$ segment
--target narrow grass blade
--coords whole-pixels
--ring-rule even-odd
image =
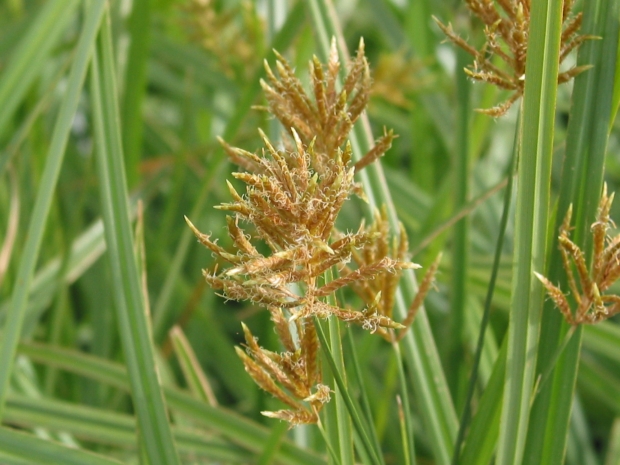
[[[136,448],[136,419],[130,415],[49,399],[35,399],[12,395],[7,402],[6,422],[26,428],[39,428],[44,427],[52,431],[71,433],[78,438],[92,442],[126,448]],[[214,460],[224,460],[236,463],[246,463],[250,458],[247,452],[228,442],[193,428],[174,427],[173,431],[181,454],[196,455]]]
[[[213,406],[218,405],[209,382],[192,348],[180,327],[176,326],[171,331],[170,335],[176,356],[181,366],[186,381],[191,392],[199,399],[206,402]]]
[[[534,271],[545,271],[545,265],[551,167],[553,144],[558,67],[562,21],[562,0],[551,0],[547,2],[532,2],[525,81],[525,87],[519,131],[520,143],[516,216],[515,257],[513,271],[512,300],[508,333],[507,364],[497,460],[497,465],[516,465],[522,463],[529,418],[531,398],[535,375],[537,350],[544,293],[541,284],[535,281]]]
[[[578,64],[595,64],[593,68],[577,78],[573,93],[573,106],[569,123],[563,171],[567,174],[562,177],[557,217],[553,232],[555,236],[569,204],[573,204],[574,229],[572,238],[590,256],[589,227],[594,221],[602,187],[605,155],[611,114],[611,100],[618,43],[618,14],[620,1],[614,0],[598,0],[585,3],[584,22],[584,33],[596,35],[604,39],[586,43],[578,56]],[[556,364],[551,383],[544,387],[533,407],[531,422],[538,426],[529,431],[525,460],[532,463],[560,464],[564,462],[567,434],[576,376],[579,363],[582,331],[579,327],[558,359],[554,354],[563,343],[567,329],[558,311],[549,303],[542,322],[541,343],[539,350],[539,372],[546,373]],[[562,282],[565,290],[565,273],[558,250],[555,246],[552,251],[549,275],[553,282]]]
[[[49,441],[38,438],[32,435],[16,431],[6,427],[0,427],[0,448],[3,452],[12,454],[22,459],[37,463],[43,463],[51,465],[120,465],[122,462],[96,454],[79,449],[72,448]]]
[[[15,49],[10,60],[3,69],[0,79],[0,138],[3,134],[7,123],[22,100],[33,82],[38,76],[46,62],[45,58],[56,44],[67,26],[69,21],[73,15],[78,4],[78,0],[58,0],[45,3],[30,26],[26,35]],[[68,88],[67,92],[71,92],[75,89]]]
[[[179,462],[156,371],[152,341],[147,313],[147,304],[144,300],[139,272],[135,256],[129,213],[120,128],[118,124],[119,116],[109,21],[107,17],[100,32],[97,51],[92,65],[91,80],[98,174],[104,223],[104,231],[109,253],[118,324],[132,389],[132,397],[137,414],[140,433],[150,464],[175,464]]]
[[[0,245],[0,288],[1,288],[8,269],[12,254],[14,250],[15,240],[17,236],[20,213],[20,200],[19,191],[17,187],[17,177],[14,170],[9,170],[8,176],[9,180],[9,190],[10,194],[9,209],[6,222],[6,229],[3,233],[3,239]]]
[[[151,0],[137,0],[132,2],[132,12],[128,22],[130,38],[130,44],[125,75],[124,96],[121,110],[123,124],[122,129],[123,145],[126,161],[127,180],[130,187],[135,185],[138,180],[138,171],[141,154],[143,126],[142,105],[146,88],[147,63],[149,57],[150,35],[151,26],[150,21]]]
[[[605,465],[620,465],[620,417],[616,417],[613,423],[607,452],[606,456]]]
[[[399,344],[394,344],[394,350],[397,360],[398,376],[400,387],[400,394],[397,399],[403,446],[403,456],[406,463],[413,465],[417,463],[413,430],[411,402],[409,398],[407,380],[405,373],[405,368]]]
[[[361,440],[361,445],[365,448],[366,452],[372,459],[374,464],[378,465],[382,463],[382,458],[379,451],[373,450],[373,443],[367,430],[368,425],[365,425],[359,412],[359,410],[354,403],[346,388],[346,384],[341,373],[341,369],[338,365],[336,360],[332,354],[330,342],[325,334],[322,323],[317,322],[317,332],[321,345],[321,349],[326,357],[325,357],[332,375],[337,386],[340,390],[343,401],[350,416],[354,427]]]
[[[361,412],[367,425],[374,425],[371,407],[367,391],[362,374],[362,368],[359,363],[353,331],[347,331],[346,337],[347,339],[349,349],[347,353],[347,356],[350,361],[349,371],[355,379],[357,383],[356,388],[360,391],[361,408]],[[376,451],[381,451],[381,448],[379,440],[377,436],[377,430],[373,427],[369,427],[367,431],[370,436],[369,439],[373,441],[373,446]],[[409,448],[413,451],[413,445]],[[411,432],[410,428],[407,432]]]
[[[348,384],[343,355],[339,320],[333,317],[328,320],[329,342],[329,351],[334,361],[342,382],[336,385],[336,389],[334,403],[336,413],[337,439],[338,448],[337,449],[340,453],[340,460],[342,464],[352,463],[354,460],[352,427],[344,395],[348,394]]]
[[[247,419],[232,411],[221,407],[213,407],[196,399],[190,394],[171,388],[163,388],[169,407],[173,410],[221,435],[253,452],[262,452],[268,440],[270,433],[267,428]],[[130,384],[126,367],[120,364],[79,352],[41,344],[21,344],[20,353],[35,361],[80,375],[120,389],[130,393]],[[324,465],[325,458],[311,451],[300,448],[284,438],[276,455],[277,463],[288,465]]]
[[[570,426],[568,437],[568,444],[565,463],[569,463],[583,465],[600,465],[598,455],[595,451],[591,432],[588,424],[589,422],[581,402],[578,395],[574,397],[571,411]]]
[[[471,457],[464,457],[462,462],[460,460],[461,447],[465,438],[465,433],[469,425],[471,414],[472,402],[479,374],[478,375],[484,343],[486,330],[489,324],[491,308],[504,242],[509,215],[517,156],[517,140],[515,137],[511,165],[507,176],[508,182],[504,196],[504,202],[502,215],[491,274],[484,305],[484,312],[480,326],[478,339],[467,394],[461,418],[452,463],[456,465],[460,463],[471,463],[473,456],[481,456],[478,452]],[[495,378],[491,378],[497,383],[503,380],[503,368],[500,376],[497,366],[495,366],[493,371]],[[483,439],[479,437],[472,437],[469,448],[476,447],[471,444],[480,444]],[[498,392],[498,386],[491,386],[490,380],[486,390],[493,389]],[[495,365],[500,363],[500,356]],[[496,409],[499,413],[499,402]],[[505,357],[502,364],[505,365]]]
[[[465,337],[464,333],[468,292],[469,248],[469,218],[465,217],[455,224],[453,232],[451,253],[453,266],[451,280],[452,284],[450,314],[450,347],[448,355],[448,364],[446,372],[453,399],[462,399],[464,391],[462,384],[466,378],[464,358],[465,348]],[[454,199],[454,209],[459,210],[467,204],[469,194],[470,160],[470,138],[471,124],[470,85],[467,75],[461,72],[456,72],[457,111],[457,131],[454,158],[455,162],[453,191]],[[469,63],[469,57],[465,51],[457,50],[457,69],[461,70]]]
[[[0,350],[0,418],[4,408],[16,347],[20,337],[31,284],[53,196],[63,159],[68,138],[78,104],[88,65],[94,46],[96,36],[106,4],[105,0],[97,0],[90,4],[87,13],[66,88],[66,93],[62,101],[47,155],[46,162],[36,200],[29,222],[27,237],[17,273],[15,286],[12,293],[10,309],[3,332]]]
[[[479,402],[476,414],[473,419],[458,463],[469,465],[488,465],[496,450],[501,414],[504,380],[506,365],[507,344],[506,339],[500,350],[490,378],[486,388]]]

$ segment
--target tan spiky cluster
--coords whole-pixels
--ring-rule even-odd
[[[351,163],[351,150],[348,144],[344,151],[336,147],[333,160],[318,158],[313,146],[305,148],[294,131],[297,147],[293,153],[277,151],[263,134],[266,149],[261,157],[239,149],[234,149],[236,155],[260,166],[259,173],[234,173],[233,176],[246,184],[246,193],[243,197],[228,183],[234,202],[220,205],[216,208],[234,212],[236,216],[227,218],[229,234],[237,251],[234,255],[229,253],[198,231],[189,223],[200,242],[233,266],[218,273],[205,271],[205,278],[214,289],[223,291],[224,297],[235,300],[247,300],[263,306],[275,306],[289,309],[294,319],[312,316],[326,317],[332,314],[339,315],[342,310],[321,300],[349,282],[341,278],[325,285],[320,278],[333,267],[348,262],[354,249],[373,241],[376,235],[363,230],[346,235],[335,241],[329,242],[337,215],[352,191],[354,169]],[[357,270],[357,280],[373,279],[380,269],[390,272],[414,266],[408,262],[386,258]],[[263,241],[269,246],[270,254],[265,256],[255,248],[239,225],[240,220],[253,224],[254,239]],[[395,323],[381,319],[381,325],[392,327]],[[304,283],[303,288],[292,288],[291,284]]]
[[[615,226],[609,216],[614,195],[607,196],[607,189],[605,185],[599,205],[597,215],[597,220],[591,227],[593,243],[593,254],[591,272],[588,268],[583,252],[569,237],[572,206],[568,210],[560,230],[559,245],[563,260],[563,265],[567,275],[570,290],[577,305],[575,312],[571,310],[567,296],[560,289],[539,273],[535,274],[545,287],[548,293],[569,324],[574,325],[596,323],[620,313],[620,296],[613,294],[603,294],[620,276],[620,235],[610,238],[607,234],[608,230]],[[579,287],[574,275],[573,267],[577,270]]]
[[[386,251],[358,260],[355,268],[346,267],[358,250],[384,249],[382,245],[388,238],[387,226],[360,227],[358,231],[345,234],[335,232],[335,222],[345,201],[360,190],[354,182],[354,173],[385,153],[394,136],[387,132],[361,160],[354,164],[348,134],[367,103],[370,79],[362,44],[340,91],[336,89],[340,63],[334,46],[326,69],[315,57],[311,63],[311,80],[313,99],[308,96],[286,60],[277,54],[277,77],[267,65],[268,83],[262,82],[269,105],[268,110],[286,127],[282,148],[278,148],[260,131],[264,147],[259,155],[222,143],[231,160],[246,170],[232,175],[245,185],[245,193],[240,193],[228,182],[232,201],[215,207],[232,213],[227,219],[228,234],[232,240],[234,252],[227,251],[188,222],[199,241],[230,267],[204,271],[205,280],[228,299],[249,301],[269,310],[284,351],[277,353],[261,348],[245,325],[246,351],[237,350],[248,372],[259,386],[287,405],[290,409],[262,414],[288,421],[291,425],[316,422],[322,405],[329,400],[329,388],[322,384],[317,356],[319,345],[313,319],[333,317],[361,326],[373,332],[405,327],[391,319],[391,310],[384,307],[394,300],[397,279],[384,289],[381,311],[373,304],[359,311],[341,307],[334,297],[338,290],[348,285],[399,276],[402,270],[417,267],[406,259],[406,237],[392,256]],[[241,227],[243,223],[251,226],[247,230]]]
[[[449,40],[476,58],[470,68],[465,68],[464,72],[474,80],[492,84],[500,88],[512,91],[512,95],[505,102],[488,109],[478,109],[477,111],[496,117],[504,115],[515,101],[523,94],[525,82],[525,69],[528,46],[528,33],[530,25],[530,0],[466,0],[468,7],[485,25],[484,32],[487,40],[480,50],[470,45],[453,31],[451,24],[445,25],[436,18],[433,18]],[[573,14],[572,9],[574,4],[574,0],[565,0],[563,5],[562,20],[563,26],[559,62],[562,63],[569,53],[579,47],[585,40],[592,39],[592,36],[578,34],[582,21],[582,13]],[[558,74],[558,83],[565,83],[591,66],[577,66]],[[498,57],[504,64],[498,65],[494,57]]]
[[[366,243],[359,249],[353,250],[352,257],[357,269],[353,270],[349,265],[345,266],[340,272],[344,279],[350,279],[353,290],[363,299],[367,306],[367,314],[379,315],[385,318],[393,319],[392,313],[396,291],[403,269],[391,270],[380,269],[373,280],[356,280],[359,271],[365,269],[375,263],[395,257],[399,261],[405,261],[408,253],[408,241],[405,229],[401,224],[399,237],[393,237],[391,245],[389,239],[389,225],[387,217],[387,209],[383,208],[380,213],[376,212],[374,222],[368,229],[368,234],[373,234],[376,240]],[[376,332],[389,342],[401,340],[414,320],[415,316],[430,289],[441,258],[441,253],[425,274],[420,283],[418,293],[411,304],[406,317],[401,323],[401,327],[396,334],[384,327],[374,328]],[[419,264],[414,266],[419,269]]]
[[[321,384],[321,375],[318,363],[318,340],[313,322],[297,320],[294,325],[296,337],[300,342],[296,344],[290,326],[281,309],[272,307],[270,309],[275,326],[285,351],[281,353],[272,352],[260,347],[247,326],[243,323],[243,327],[246,343],[246,352],[236,346],[237,355],[242,359],[247,371],[261,388],[270,393],[290,408],[273,412],[267,411],[262,413],[267,416],[287,421],[292,425],[316,423],[323,404],[329,401],[331,391],[328,386]]]

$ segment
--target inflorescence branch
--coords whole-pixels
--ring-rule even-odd
[[[337,83],[340,64],[334,43],[326,66],[315,57],[310,64],[312,97],[308,95],[286,60],[277,53],[276,73],[266,63],[267,79],[261,83],[268,102],[267,110],[281,122],[286,131],[280,149],[261,131],[264,148],[255,154],[220,141],[231,160],[245,171],[233,173],[233,177],[245,185],[245,192],[240,193],[228,182],[232,201],[215,207],[228,212],[227,227],[233,246],[233,251],[224,250],[210,235],[201,233],[187,218],[188,224],[200,242],[229,267],[204,270],[205,280],[226,299],[251,302],[269,310],[284,352],[273,352],[261,347],[244,324],[245,350],[236,348],[246,370],[258,385],[289,408],[262,414],[284,420],[291,424],[316,423],[323,404],[329,400],[331,390],[322,383],[318,356],[319,346],[314,319],[335,317],[381,335],[389,340],[397,340],[411,323],[431,284],[437,265],[431,267],[405,321],[400,324],[391,318],[399,276],[404,269],[419,268],[407,259],[408,246],[404,227],[391,244],[385,213],[376,215],[375,223],[368,227],[362,224],[356,232],[342,233],[336,230],[335,223],[344,203],[362,189],[353,181],[356,172],[379,158],[390,148],[394,135],[387,130],[370,151],[354,164],[348,134],[368,103],[371,80],[362,41],[341,89]],[[366,304],[365,309],[357,310],[339,305],[334,293],[347,286],[359,292]],[[267,244],[269,253],[260,252],[257,243]],[[328,271],[336,277],[328,282],[324,279]]]

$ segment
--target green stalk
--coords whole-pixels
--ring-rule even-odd
[[[450,338],[451,344],[448,353],[448,366],[447,375],[453,398],[462,402],[461,385],[465,375],[464,357],[465,341],[464,335],[465,321],[465,314],[468,296],[467,287],[469,263],[469,220],[467,215],[455,224],[452,245],[452,285],[450,319]],[[457,103],[457,128],[454,170],[454,210],[457,211],[467,204],[469,192],[470,154],[470,125],[471,106],[469,101],[470,85],[467,75],[461,71],[470,61],[469,55],[460,48],[457,52],[456,81]]]
[[[372,461],[373,465],[381,465],[383,461],[379,451],[373,449],[373,443],[367,430],[368,425],[365,425],[360,414],[360,410],[355,404],[346,388],[346,384],[342,375],[343,370],[338,364],[332,353],[331,348],[330,341],[327,337],[323,328],[324,324],[320,321],[316,321],[317,335],[319,339],[322,351],[335,384],[340,391],[341,398],[346,407],[361,444],[360,445],[368,456]],[[329,441],[332,445],[336,445],[334,441]],[[355,462],[347,462],[342,464],[344,465]],[[330,438],[326,437],[326,440]]]
[[[100,35],[91,73],[91,85],[98,174],[103,215],[105,236],[109,254],[118,325],[132,390],[132,398],[137,415],[140,443],[144,448],[150,464],[174,465],[179,461],[156,370],[150,325],[134,251],[134,244],[129,215],[127,190],[120,130],[114,65],[109,17],[106,16]]]
[[[337,428],[338,442],[340,454],[340,460],[342,464],[354,463],[353,443],[351,419],[349,417],[343,396],[343,392],[347,389],[348,381],[347,383],[346,372],[344,363],[339,320],[334,317],[328,319],[329,337],[329,346],[337,368],[342,378],[343,385],[336,386],[335,391],[335,409],[337,413]]]
[[[445,465],[449,464],[451,459],[453,443],[457,430],[458,422],[425,309],[421,306],[411,330],[403,337],[403,355],[410,368],[409,374],[412,385],[418,398],[418,404],[426,429],[431,447],[437,463]],[[330,37],[336,37],[338,49],[343,63],[349,62],[348,55],[337,17],[329,0],[310,0],[309,5],[312,14],[320,57],[325,60],[329,53]],[[396,233],[399,231],[399,223],[382,168],[380,163],[374,163],[363,170],[359,175],[368,201],[367,212],[370,218],[374,211],[382,205],[387,207],[391,230]],[[395,315],[401,319],[405,317],[409,304],[413,299],[417,291],[417,283],[413,273],[409,270],[403,274],[400,289],[396,296]],[[372,134],[367,116],[363,114],[350,136],[354,156],[359,157],[368,151],[373,142]]]
[[[132,11],[128,23],[130,38],[130,44],[124,82],[124,94],[122,106],[122,125],[123,147],[126,160],[125,164],[127,173],[128,186],[135,186],[139,177],[139,166],[142,150],[143,121],[142,108],[147,82],[147,64],[149,56],[151,26],[150,21],[150,6],[151,0],[133,0],[132,5]]]
[[[355,378],[357,384],[356,387],[359,391],[359,396],[361,404],[360,409],[360,413],[365,422],[367,429],[367,433],[377,455],[383,464],[380,442],[377,433],[377,429],[373,427],[374,423],[373,417],[366,385],[362,376],[362,369],[359,362],[356,347],[356,342],[352,331],[347,331],[346,334],[349,349],[348,354],[350,358],[348,366],[350,364],[349,372],[353,371],[352,378]]]
[[[416,465],[417,461],[416,458],[414,437],[413,433],[412,414],[408,392],[407,379],[405,373],[405,368],[400,347],[396,342],[393,347],[396,358],[396,362],[398,371],[398,377],[401,395],[399,405],[400,412],[399,412],[401,427],[401,434],[403,445],[403,454],[405,462],[411,465]]]
[[[532,391],[535,378],[536,360],[542,307],[544,295],[542,285],[535,279],[534,271],[545,271],[545,265],[551,166],[552,157],[559,54],[562,25],[562,0],[550,0],[546,2],[532,2],[524,96],[519,131],[519,164],[518,175],[512,296],[508,334],[507,363],[497,460],[497,465],[516,465],[522,463],[528,424]]]
[[[461,457],[461,449],[471,418],[472,401],[479,377],[479,370],[485,339],[485,334],[489,323],[492,303],[499,269],[509,215],[512,196],[517,154],[517,139],[515,138],[512,155],[512,161],[508,169],[506,190],[504,194],[504,203],[492,269],[484,305],[484,311],[480,326],[478,339],[472,367],[472,372],[469,383],[459,427],[452,464],[464,463],[471,464],[474,456],[480,458],[483,454],[476,450],[472,455],[469,451],[479,446],[484,446],[490,435],[486,431],[478,433],[481,428],[472,426],[466,449]],[[502,350],[503,356],[499,355],[495,362],[491,378],[487,385],[483,398],[496,394],[500,391],[505,369],[505,343]],[[497,395],[497,403],[488,409],[494,411],[486,418],[499,418],[499,408],[501,395]],[[481,401],[477,416],[479,415],[483,408],[488,406]],[[487,447],[488,455],[492,454],[492,447]],[[470,458],[465,455],[466,451],[472,456]],[[491,385],[491,381],[495,382],[496,386]],[[501,365],[501,371],[497,368]],[[488,390],[494,390],[493,394]],[[495,440],[491,441],[495,445]]]
[[[507,339],[505,337],[485,390],[478,402],[476,414],[471,422],[466,441],[460,455],[458,463],[469,465],[488,465],[495,453],[500,424],[504,379],[506,369]]]
[[[618,0],[600,0],[585,3],[583,32],[602,37],[602,41],[591,41],[583,45],[578,58],[578,65],[594,64],[593,68],[577,77],[573,93],[573,105],[567,133],[566,151],[557,217],[553,233],[556,234],[570,202],[574,205],[574,223],[573,240],[590,255],[589,225],[594,221],[603,181],[604,161],[612,111],[612,100],[618,43]],[[554,354],[561,348],[568,329],[558,311],[549,302],[542,322],[539,371],[546,372],[553,368],[552,382],[544,386],[533,407],[531,422],[545,429],[543,434],[538,428],[529,432],[525,459],[529,463],[562,464],[564,459],[570,414],[581,347],[582,331],[579,327],[557,360]],[[563,289],[567,289],[566,280],[559,251],[554,247],[551,257],[550,278],[554,283],[561,280]]]
[[[30,219],[22,256],[17,273],[16,282],[11,298],[11,305],[3,331],[0,349],[0,418],[3,414],[15,354],[26,312],[30,287],[33,277],[54,192],[57,182],[74,116],[76,112],[89,61],[93,50],[96,37],[106,4],[105,0],[98,0],[89,4],[83,28],[77,47],[74,62],[67,82],[66,93],[62,101],[47,155],[46,162],[36,200]]]

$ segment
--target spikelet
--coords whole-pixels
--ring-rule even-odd
[[[583,252],[569,237],[572,206],[568,210],[560,229],[559,246],[562,255],[563,263],[570,289],[577,306],[574,312],[570,309],[569,300],[559,287],[554,285],[543,275],[536,273],[537,278],[541,281],[551,299],[570,325],[591,324],[604,320],[620,313],[620,296],[605,293],[620,276],[620,235],[610,238],[607,234],[608,230],[615,226],[609,216],[614,194],[607,196],[607,187],[605,184],[598,208],[596,222],[592,224],[591,229],[593,244],[593,253],[591,270],[588,269]],[[575,268],[578,280],[574,275]]]
[[[517,99],[523,95],[525,84],[525,68],[528,46],[528,33],[530,25],[530,0],[466,0],[467,6],[485,25],[484,32],[487,41],[479,50],[469,44],[455,33],[451,24],[445,25],[433,17],[439,27],[449,40],[474,57],[474,63],[463,71],[475,81],[487,82],[503,89],[512,91],[510,97],[504,102],[494,107],[476,110],[494,117],[503,116]],[[560,55],[559,59],[560,65],[571,51],[575,50],[585,41],[596,37],[578,34],[582,21],[582,13],[572,14],[573,1],[565,0],[563,10],[563,31],[561,37]],[[558,84],[565,83],[592,66],[576,66],[558,74]],[[494,64],[493,56],[499,57],[504,66]]]

